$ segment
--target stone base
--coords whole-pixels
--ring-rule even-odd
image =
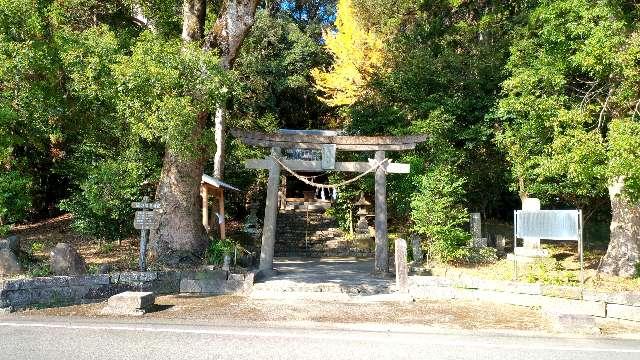
[[[515,250],[514,254],[517,256],[522,257],[532,257],[534,258],[549,257],[549,253],[547,250],[539,248],[538,248],[516,247]]]
[[[511,253],[507,254],[507,259],[511,260],[515,260],[519,262],[532,262],[537,259],[544,258],[548,258],[550,253],[546,250],[533,248],[517,247],[515,249],[515,253]]]
[[[151,292],[134,292],[128,291],[109,297],[108,304],[101,312],[102,315],[118,315],[137,316],[145,314],[150,307],[155,303],[155,295]]]

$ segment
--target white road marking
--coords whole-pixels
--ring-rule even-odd
[[[192,329],[161,326],[101,325],[60,324],[50,323],[19,322],[1,322],[0,326],[35,328],[57,328],[77,330],[92,330],[101,331],[108,330],[142,332],[159,333],[174,333],[231,336],[305,339],[343,341],[366,341],[362,333],[368,333],[360,330],[360,334],[342,334],[336,335],[326,334],[312,334],[307,332],[302,334],[279,332],[267,330],[261,331],[239,330],[204,329]],[[410,334],[427,337],[429,344],[462,347],[467,346],[474,347],[522,350],[585,352],[610,353],[640,353],[640,349],[608,348],[564,346],[529,345],[515,345],[456,340],[452,341],[429,338],[429,334]],[[415,340],[407,338],[405,333],[401,337],[393,338],[375,338],[376,343],[384,342],[396,344],[400,343],[415,344]],[[394,335],[394,333],[368,332],[378,335]],[[316,330],[322,332],[327,332],[331,330]],[[451,336],[450,333],[444,336]]]

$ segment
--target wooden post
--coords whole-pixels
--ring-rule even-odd
[[[202,224],[208,232],[210,228],[209,224],[208,209],[208,193],[207,186],[205,185],[201,185],[202,208]]]
[[[220,239],[224,240],[226,236],[225,219],[224,197],[224,193],[222,189],[220,189],[218,193],[219,219]]]
[[[212,205],[212,210],[211,212],[210,210],[209,216],[210,232],[215,232],[213,233],[217,236],[219,235],[218,230],[218,219],[216,211],[212,211],[218,206],[217,205],[218,198],[217,195],[213,198]]]
[[[280,181],[280,165],[274,160],[270,158],[269,174],[267,188],[267,194],[265,208],[265,214],[263,228],[260,261],[259,269],[269,276],[273,271],[273,258],[276,230],[276,226],[278,207],[278,193]],[[274,146],[271,150],[271,155],[277,157],[281,155],[281,149]]]
[[[388,239],[387,228],[386,184],[386,174],[383,167],[379,167],[375,173],[375,267],[374,272],[389,273]],[[382,162],[385,158],[385,151],[376,151],[375,156],[375,161]]]

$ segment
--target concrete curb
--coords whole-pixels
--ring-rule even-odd
[[[630,292],[608,293],[599,291],[585,290],[577,287],[519,283],[508,281],[487,280],[467,277],[456,279],[434,276],[410,276],[410,287],[409,292],[414,299],[447,300],[453,299],[476,300],[539,308],[548,313],[567,315],[580,315],[633,321],[640,322],[640,292]]]

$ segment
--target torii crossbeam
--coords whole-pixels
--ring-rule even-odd
[[[269,173],[260,259],[260,270],[268,274],[273,271],[273,261],[278,205],[278,191],[280,179],[280,171],[282,166],[294,171],[337,171],[366,173],[375,168],[375,265],[374,272],[389,273],[386,192],[386,173],[409,173],[410,165],[386,161],[385,152],[415,149],[416,144],[426,140],[426,135],[396,136],[342,136],[335,131],[313,130],[282,130],[278,133],[270,134],[236,129],[231,131],[233,135],[248,145],[271,148],[271,154],[263,159],[248,159],[244,165],[249,169],[268,169]],[[281,149],[316,149],[322,151],[322,161],[289,160],[281,158]],[[335,162],[335,151],[375,151],[375,159],[369,159],[369,162]]]

